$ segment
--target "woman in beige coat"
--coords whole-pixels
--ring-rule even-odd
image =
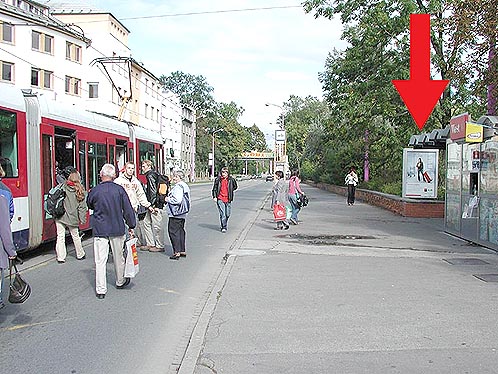
[[[76,252],[76,259],[83,260],[86,256],[81,243],[81,239],[79,235],[79,223],[86,224],[86,220],[88,208],[86,202],[86,192],[81,183],[81,178],[78,171],[73,171],[69,176],[63,187],[66,194],[64,201],[65,212],[63,216],[55,220],[57,234],[56,251],[58,263],[64,263],[67,255],[65,240],[66,228],[67,227],[72,237]]]

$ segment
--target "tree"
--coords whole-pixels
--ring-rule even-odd
[[[159,79],[164,86],[164,87],[179,95],[182,106],[183,105],[189,106],[195,109],[197,117],[205,116],[208,112],[214,108],[216,103],[212,95],[214,89],[207,83],[206,78],[201,75],[197,76],[179,71],[175,71],[168,76],[162,75]]]
[[[254,124],[252,127],[245,128],[248,134],[248,142],[245,146],[245,151],[255,150],[256,151],[264,151],[267,149],[266,140],[263,132]]]
[[[304,7],[307,12],[314,12],[315,16],[331,18],[338,15],[344,26],[342,38],[348,42],[348,46],[342,51],[333,50],[328,56],[324,72],[320,74],[326,100],[331,110],[325,137],[327,146],[320,165],[322,178],[329,178],[337,183],[342,180],[341,165],[349,162],[358,167],[363,164],[367,149],[374,180],[371,184],[379,186],[400,183],[402,149],[416,130],[414,123],[391,83],[391,79],[409,79],[409,16],[413,13],[431,13],[432,76],[436,79],[449,79],[451,82],[423,130],[428,131],[436,127],[446,127],[452,115],[466,110],[475,115],[482,115],[486,101],[486,87],[497,80],[483,74],[491,71],[496,59],[485,60],[486,53],[478,53],[479,59],[471,63],[479,65],[480,69],[470,69],[466,61],[475,58],[472,49],[480,50],[476,41],[486,41],[484,51],[492,51],[496,41],[496,3],[491,0],[481,0],[474,2],[459,0],[305,0]],[[470,77],[468,71],[484,72]]]

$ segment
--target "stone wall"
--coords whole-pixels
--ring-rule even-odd
[[[362,189],[356,189],[355,199],[360,200],[374,206],[378,206],[391,211],[402,216],[408,217],[431,218],[444,218],[445,205],[444,201],[432,200],[421,200],[406,198],[374,191]],[[306,181],[305,183],[330,192],[347,197],[347,187],[326,184],[324,183],[315,183],[311,181]]]

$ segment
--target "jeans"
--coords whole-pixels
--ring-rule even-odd
[[[220,217],[220,221],[221,229],[227,229],[227,223],[231,213],[231,203],[229,202],[226,203],[219,199],[217,200],[217,204],[219,211]]]
[[[292,211],[291,218],[289,219],[296,221],[296,223],[298,219],[297,217],[299,212],[301,208],[299,207],[297,203],[297,199],[296,194],[289,194],[288,196],[291,204]]]

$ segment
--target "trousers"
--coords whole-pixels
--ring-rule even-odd
[[[55,222],[57,231],[56,252],[58,261],[65,261],[67,253],[65,241],[66,229],[66,225],[57,220]],[[67,226],[68,230],[71,235],[75,248],[77,258],[84,257],[85,253],[82,247],[81,239],[79,235],[79,228]]]
[[[220,223],[221,229],[227,229],[227,225],[231,212],[231,204],[230,202],[226,202],[226,203],[219,199],[218,198],[217,202],[220,218]]]
[[[185,242],[186,238],[185,237],[185,229],[184,227],[185,223],[185,219],[181,218],[169,217],[168,224],[168,232],[171,243],[173,249],[173,253],[185,252],[185,246],[186,248]]]
[[[94,251],[96,270],[96,294],[105,294],[107,291],[106,267],[109,251],[109,244],[111,247],[113,258],[116,281],[116,285],[119,286],[125,283],[124,274],[125,261],[124,254],[124,249],[125,235],[114,237],[94,237]]]

